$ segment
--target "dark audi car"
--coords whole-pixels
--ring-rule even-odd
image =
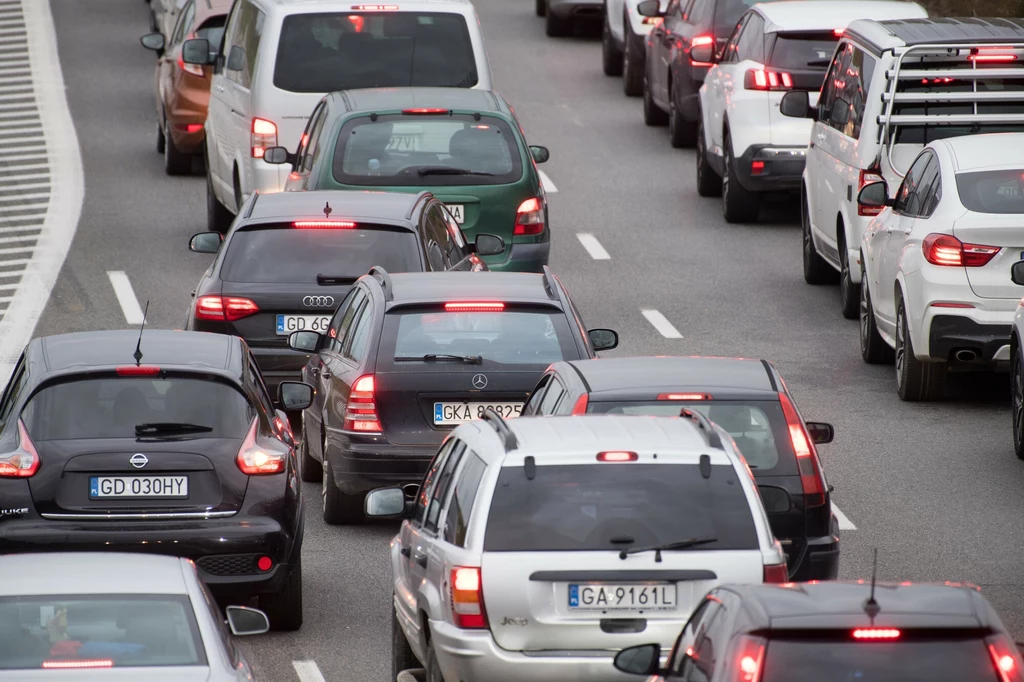
[[[837,577],[839,564],[839,527],[831,506],[830,488],[825,479],[815,445],[832,441],[833,429],[828,423],[804,422],[783,380],[772,364],[766,360],[706,357],[636,357],[603,359],[598,362],[572,361],[553,364],[540,380],[523,411],[523,415],[604,414],[632,414],[676,417],[684,407],[699,411],[730,433],[747,461],[758,484],[771,527],[785,551],[792,580],[831,579]]]
[[[296,454],[247,345],[237,337],[176,331],[128,330],[65,334],[33,339],[26,348],[0,401],[0,501],[0,550],[7,552],[99,550],[143,551],[192,558],[215,596],[227,604],[257,596],[275,629],[294,630],[302,625],[301,547],[303,535],[303,509]],[[280,386],[282,405],[301,410],[312,400],[312,387],[291,381]]]
[[[616,347],[618,335],[605,329],[587,331],[562,285],[545,265],[544,274],[512,273],[468,273],[390,274],[378,267],[360,279],[342,303],[324,335],[309,331],[295,332],[290,341],[293,347],[311,354],[302,376],[317,388],[314,404],[304,411],[301,456],[304,481],[323,480],[323,519],[332,525],[362,521],[364,493],[381,486],[418,484],[442,440],[456,425],[478,418],[488,406],[506,418],[516,417],[541,373],[552,361],[595,357],[595,352]]]

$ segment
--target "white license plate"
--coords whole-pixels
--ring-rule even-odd
[[[507,419],[519,416],[523,407],[523,403],[473,402],[436,402],[434,406],[434,425],[460,424],[480,417],[487,408],[493,408],[498,414]]]
[[[330,323],[331,315],[277,315],[276,331],[278,335],[288,335],[296,331],[308,330],[326,334]]]
[[[90,480],[90,499],[107,498],[153,498],[168,499],[175,498],[182,499],[188,497],[188,478],[184,476],[92,476]]]
[[[593,610],[597,611],[614,610],[675,610],[677,601],[677,592],[675,584],[640,585],[636,584],[569,584],[568,605],[570,610]]]
[[[464,221],[465,205],[460,205],[446,204],[446,207],[458,224],[462,224]]]

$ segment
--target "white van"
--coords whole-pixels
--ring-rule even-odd
[[[220,50],[201,39],[187,41],[182,50],[185,61],[215,64],[206,124],[207,198],[208,229],[224,232],[251,191],[274,192],[283,190],[289,171],[284,166],[268,164],[261,159],[265,149],[281,145],[294,153],[310,114],[325,92],[374,87],[440,86],[492,89],[489,66],[475,9],[468,0],[391,0],[391,4],[356,4],[334,0],[236,0],[229,16]]]

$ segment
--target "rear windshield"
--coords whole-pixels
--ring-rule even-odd
[[[997,681],[998,677],[985,641],[981,639],[968,639],[884,642],[839,642],[828,640],[809,641],[772,639],[768,644],[762,682],[966,682]]]
[[[747,9],[758,3],[773,0],[720,0],[715,4],[714,17],[714,36],[722,41],[728,38],[736,27],[740,19]]]
[[[361,88],[425,86],[454,87],[471,87],[477,84],[478,77],[473,49],[466,21],[462,15],[453,13],[402,11],[404,12],[294,14],[285,18],[282,25],[274,74],[274,86],[292,92],[318,93]]]
[[[21,415],[32,441],[99,438],[135,438],[135,425],[154,423],[194,424],[211,429],[189,435],[206,438],[243,438],[255,414],[245,396],[239,391],[220,381],[180,377],[157,378],[139,377],[72,380],[48,386],[33,395]]]
[[[576,359],[578,354],[567,320],[560,310],[520,308],[498,312],[452,312],[441,310],[390,313],[385,316],[384,337],[378,356],[378,363],[398,367],[429,364],[436,365],[443,371],[448,371],[445,366],[456,360],[426,358],[446,354],[477,359],[480,366],[496,369],[506,366],[545,366],[563,359]]]
[[[240,230],[231,236],[221,269],[221,277],[224,281],[252,283],[316,283],[318,274],[349,278],[354,281],[374,266],[382,266],[389,272],[423,271],[415,235],[407,230],[373,229],[302,229],[301,228]]]
[[[0,670],[24,670],[48,668],[74,668],[76,662],[91,661],[90,667],[153,667],[206,665],[206,660],[202,642],[188,597],[184,595],[77,595],[73,596],[32,596],[0,598]]]
[[[510,126],[502,120],[494,117],[482,117],[479,121],[468,115],[424,115],[380,116],[373,122],[369,117],[355,119],[347,123],[340,132],[333,160],[334,179],[341,184],[411,186],[488,185],[514,182],[522,176],[522,166],[516,138]]]
[[[752,470],[773,470],[777,468],[792,468],[785,420],[779,401],[715,401],[711,403],[668,401],[636,401],[632,402],[591,402],[588,406],[587,413],[597,413],[678,417],[682,407],[695,409],[730,433]],[[780,467],[780,447],[787,455]],[[772,471],[777,474],[784,471]]]
[[[957,190],[961,201],[966,208],[974,212],[997,214],[1024,214],[1024,169],[1003,170],[960,173],[956,175]]]
[[[538,466],[533,480],[526,478],[523,467],[506,467],[501,470],[490,509],[485,541],[485,551],[562,551],[617,550],[710,537],[716,541],[694,546],[692,551],[758,548],[757,534],[744,491],[732,466],[714,465],[709,479],[703,479],[696,464],[597,463],[584,465],[560,465]]]
[[[782,69],[803,70],[820,70],[823,74],[829,65],[838,41],[838,36],[832,33],[780,33],[776,36],[769,63],[773,67]]]

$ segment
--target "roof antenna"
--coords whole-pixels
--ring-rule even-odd
[[[329,204],[329,202],[325,202],[325,206],[323,210],[324,213],[326,218],[329,219],[332,211],[332,209]]]
[[[148,312],[149,300],[147,300],[143,314],[143,318],[140,329],[140,332],[135,351],[133,355],[136,362],[137,366],[141,365],[141,361],[143,357],[143,354],[141,350],[141,340]]]
[[[875,618],[881,610],[875,598],[875,594],[877,571],[877,564],[878,550],[876,546],[874,550],[873,566],[871,582],[871,591],[869,597],[863,604],[863,609],[872,621],[872,626]]]

